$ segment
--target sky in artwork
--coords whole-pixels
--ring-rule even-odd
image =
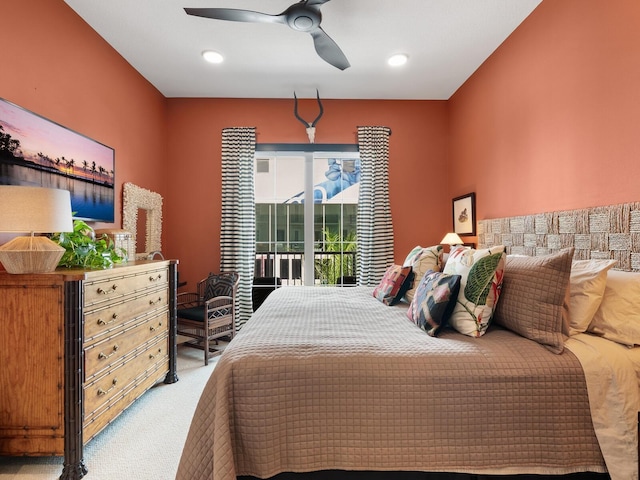
[[[0,123],[3,127],[5,134],[10,134],[12,138],[19,140],[22,153],[26,160],[32,160],[36,158],[39,151],[53,159],[64,157],[68,160],[73,159],[77,167],[81,167],[85,159],[90,165],[95,161],[97,167],[101,166],[108,171],[113,170],[113,150],[108,147],[15,105],[0,99]]]

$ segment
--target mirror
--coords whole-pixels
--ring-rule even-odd
[[[123,197],[123,229],[131,234],[129,259],[146,259],[155,252],[161,252],[162,212],[162,198],[159,194],[130,183],[125,183]],[[144,244],[142,244],[142,234],[138,236],[138,230],[145,229]],[[145,217],[147,222],[142,222]]]

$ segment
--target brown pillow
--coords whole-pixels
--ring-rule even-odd
[[[564,347],[563,320],[563,305],[569,282],[574,248],[569,248],[547,256],[529,257],[516,256],[507,258],[500,299],[495,312],[495,323],[543,345],[554,353],[562,353]]]

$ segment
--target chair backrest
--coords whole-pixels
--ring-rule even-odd
[[[239,275],[235,272],[222,272],[216,274],[212,273],[205,279],[199,282],[199,292],[203,301],[205,301],[218,296],[224,296],[235,297],[235,292],[239,279]]]

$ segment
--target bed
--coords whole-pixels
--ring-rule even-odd
[[[407,317],[407,300],[389,306],[375,297],[374,287],[309,287],[283,288],[272,293],[224,351],[200,399],[186,442],[176,479],[205,480],[323,478],[490,478],[515,475],[561,475],[574,478],[638,479],[637,416],[639,409],[640,349],[612,340],[616,334],[633,335],[622,328],[588,330],[536,336],[508,322],[523,316],[540,318],[529,309],[522,312],[524,285],[532,279],[528,268],[542,264],[570,248],[570,271],[578,272],[575,262],[599,256],[581,252],[575,239],[584,233],[533,233],[553,242],[548,248],[537,238],[533,253],[516,245],[531,222],[492,222],[480,229],[481,247],[492,251],[502,248],[506,257],[501,292],[493,307],[496,317],[479,336],[468,335],[443,325],[433,337]],[[640,294],[640,274],[614,271],[610,262],[597,275],[601,290],[596,316],[625,303],[620,296],[631,297],[631,311]],[[569,272],[562,291],[555,294],[554,316],[569,300]],[[614,261],[632,271],[636,252],[628,249],[629,261],[616,249]],[[550,230],[560,225],[556,214],[544,219]],[[496,229],[514,224],[517,231],[504,233]],[[541,284],[554,284],[554,278],[542,276]],[[615,289],[609,292],[609,277],[616,279]],[[571,283],[590,283],[571,277]],[[563,329],[570,326],[562,316]]]

